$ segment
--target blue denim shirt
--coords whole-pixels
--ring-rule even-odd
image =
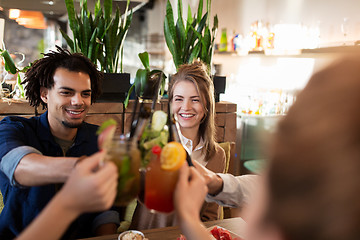
[[[55,184],[33,187],[24,187],[17,184],[13,176],[16,167],[23,156],[30,153],[34,152],[53,157],[63,156],[62,148],[55,141],[51,133],[47,118],[47,111],[39,117],[25,118],[13,116],[4,118],[0,123],[0,188],[4,199],[4,208],[0,216],[0,239],[12,239],[20,233],[40,212],[56,193],[56,189]],[[96,131],[98,126],[86,123],[83,123],[78,130],[74,143],[67,152],[65,156],[72,157],[79,157],[83,155],[90,155],[98,151]],[[90,237],[92,234],[92,226],[94,219],[97,214],[82,214],[72,225],[64,238],[79,238]]]

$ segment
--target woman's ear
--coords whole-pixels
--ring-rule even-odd
[[[46,103],[47,103],[48,99],[47,97],[48,95],[48,89],[44,87],[41,87],[40,90],[40,96],[43,102]]]

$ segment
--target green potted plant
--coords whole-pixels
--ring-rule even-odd
[[[0,49],[0,56],[3,58],[5,71],[6,71],[11,74],[16,75],[16,83],[14,87],[14,90],[9,94],[10,96],[14,94],[16,92],[16,88],[19,89],[19,98],[25,98],[25,94],[23,86],[21,82],[23,82],[19,73],[25,73],[30,66],[31,65],[21,68],[23,69],[18,68],[15,64],[12,58],[9,53],[6,49]],[[23,57],[24,59],[24,55],[22,53]]]
[[[215,46],[215,39],[218,27],[218,20],[217,15],[214,16],[213,25],[210,31],[210,14],[211,0],[206,1],[206,11],[203,15],[203,0],[200,0],[196,14],[193,16],[189,5],[186,23],[184,24],[182,9],[183,9],[182,0],[178,0],[177,11],[178,9],[178,17],[175,24],[174,13],[170,0],[167,0],[166,13],[164,23],[164,32],[166,43],[170,52],[172,55],[176,70],[181,64],[191,63],[195,60],[198,59],[204,62],[208,66],[209,74],[211,73],[212,61]],[[221,77],[213,76],[215,91],[215,99],[218,100],[219,93],[224,93],[226,77]]]
[[[137,97],[145,99],[152,99],[155,94],[160,94],[157,92],[159,88],[161,97],[164,93],[165,86],[165,82],[166,78],[164,73],[160,70],[150,70],[149,56],[148,52],[138,53],[138,55],[145,69],[139,69],[137,70],[133,85],[131,87],[124,102],[125,109],[127,107],[129,102],[129,98],[131,94],[134,90]],[[157,85],[160,81],[160,85],[158,87]]]
[[[80,4],[80,15],[77,14],[74,5],[74,0],[65,0],[66,7],[69,17],[69,22],[70,28],[73,34],[73,40],[61,29],[61,32],[72,52],[80,52],[89,58],[93,63],[98,65],[101,71],[105,72],[105,77],[103,85],[103,95],[99,100],[118,100],[123,101],[127,92],[130,87],[130,74],[124,73],[122,64],[123,58],[123,44],[132,20],[132,10],[129,14],[129,8],[130,0],[127,0],[126,10],[122,16],[118,7],[113,15],[113,0],[104,0],[102,8],[99,0],[96,2],[94,12],[90,12],[87,7],[87,0],[82,0]]]

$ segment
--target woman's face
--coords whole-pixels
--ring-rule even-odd
[[[197,131],[204,116],[205,112],[202,104],[201,103],[201,98],[194,84],[194,83],[184,80],[176,83],[173,90],[172,109],[173,112],[177,118],[180,126],[182,130],[195,130]]]

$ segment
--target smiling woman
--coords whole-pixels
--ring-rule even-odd
[[[213,83],[208,74],[206,66],[200,62],[195,62],[192,64],[187,64],[180,66],[177,73],[172,77],[169,88],[169,99],[172,110],[180,126],[181,136],[183,139],[184,147],[191,157],[192,161],[197,161],[204,166],[214,172],[223,173],[225,170],[225,155],[224,151],[215,141],[215,123],[214,116],[215,112],[214,91]],[[174,214],[163,215],[150,213],[144,206],[138,205],[135,211],[131,228],[139,230],[177,225],[176,218]],[[200,213],[202,221],[215,220],[219,218],[220,209],[216,203],[204,203]]]

